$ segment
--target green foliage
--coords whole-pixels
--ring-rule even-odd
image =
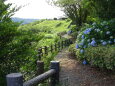
[[[39,21],[38,21],[28,24],[20,26],[19,25],[18,31],[19,33],[14,40],[13,44],[14,43],[17,43],[19,48],[21,48],[20,51],[20,55],[16,55],[21,59],[22,64],[21,62],[20,70],[25,76],[25,80],[27,80],[33,77],[34,75],[35,77],[36,71],[36,64],[35,64],[38,59],[37,54],[38,47],[39,48],[43,46],[49,46],[60,40],[59,36],[57,34],[61,32],[62,31],[67,31],[66,27],[68,26],[69,22],[56,20],[57,21],[51,20],[41,20]],[[48,54],[48,56],[44,56],[42,60],[45,62],[45,69],[47,70],[49,66],[50,61],[51,61],[56,54],[55,52],[51,54]],[[57,27],[56,28],[57,24],[60,24],[61,22],[61,25]],[[20,47],[19,45],[20,43]]]
[[[71,44],[68,49],[69,51],[69,53],[70,51],[73,56],[74,54],[75,56],[76,52],[75,44]]]
[[[54,53],[49,52],[48,55],[47,55],[43,57],[42,58],[42,62],[43,60],[45,65],[43,66],[45,66],[45,70],[49,70],[50,65],[50,61],[54,60],[54,58],[57,54],[59,52],[52,52]]]
[[[114,14],[115,16],[115,8],[114,3],[115,5],[115,0],[92,0],[93,4],[92,2],[94,9],[95,7],[95,12],[98,17],[105,20],[109,20],[113,18],[115,18]]]
[[[58,1],[54,2],[56,6],[57,6],[61,7],[65,14],[71,19],[73,23],[79,26],[82,26],[82,23],[86,22],[86,18],[87,18],[89,12],[88,11],[85,4],[88,2],[84,3],[83,4],[82,0],[56,0]]]
[[[38,60],[37,53],[38,48],[44,46],[48,46],[60,40],[59,38],[60,38],[57,34],[59,33],[69,31],[65,28],[67,28],[70,22],[71,21],[62,20],[64,21],[56,20],[42,20],[38,21],[28,24],[19,26],[19,24],[17,23],[12,22],[10,16],[11,18],[11,14],[12,14],[18,9],[13,8],[12,10],[9,10],[9,6],[10,8],[11,4],[6,5],[5,6],[4,1],[0,1],[0,38],[0,50],[1,48],[0,55],[0,85],[4,86],[6,81],[5,78],[7,74],[14,72],[21,72],[24,74],[25,80],[27,80],[36,75],[36,61]],[[55,53],[54,53],[47,56],[45,62],[47,67],[48,65],[47,61],[48,62],[52,59]]]
[[[77,43],[75,47],[77,48],[76,54],[78,59],[81,60],[85,60],[87,61],[93,65],[100,67],[106,68],[108,69],[112,69],[112,71],[115,66],[115,62],[114,64],[115,58],[114,59],[115,54],[112,52],[114,52],[115,38],[115,28],[114,30],[115,24],[115,19],[113,19],[109,21],[100,21],[94,22],[94,23],[90,25],[91,24],[87,24],[83,27],[82,28],[77,38],[76,43]],[[110,60],[110,64],[109,62]]]
[[[79,48],[76,53],[78,59],[83,60],[85,58],[91,65],[96,66],[102,68],[104,68],[114,70],[115,64],[115,55],[114,50],[115,52],[115,46],[113,45],[109,46],[111,45],[105,46],[100,46],[100,45],[97,47],[90,47],[85,49],[85,51],[84,55],[80,53],[80,52]]]
[[[91,25],[87,24],[85,25],[87,26],[85,26],[81,29],[80,34],[79,34],[77,39],[77,43],[80,49],[81,48],[85,48],[91,46],[97,46],[99,44],[103,45],[110,44],[114,44],[115,37],[114,39],[115,35],[114,32],[115,34],[115,28],[114,30],[115,24],[115,20],[113,19],[114,20],[106,21],[100,21],[99,23],[99,20],[96,24],[96,22]]]
[[[19,64],[18,59],[19,58],[15,58],[15,54],[16,48],[15,50],[12,48],[13,44],[12,42],[14,38],[17,34],[17,27],[20,25],[17,23],[12,22],[11,18],[10,18],[14,13],[14,12],[18,10],[18,9],[15,8],[9,9],[10,8],[12,4],[5,4],[5,0],[0,0],[0,85],[4,86],[5,78],[6,76],[5,75],[11,72],[15,72],[20,68],[18,68],[19,66],[17,65],[17,61]]]

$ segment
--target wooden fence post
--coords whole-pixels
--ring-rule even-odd
[[[23,77],[21,73],[13,73],[9,74],[6,76],[7,82],[7,86],[23,86]]]
[[[50,48],[51,50],[49,51],[53,52],[53,48],[52,43],[50,47],[52,48]]]
[[[67,41],[67,47],[69,43],[68,42],[68,38]]]
[[[65,48],[66,46],[66,39],[64,42]]]
[[[48,49],[46,45],[44,48],[44,49],[46,56],[48,53],[48,51],[47,53]]]
[[[63,41],[61,41],[61,47],[63,50]]]
[[[59,84],[59,76],[60,66],[59,61],[51,61],[51,64],[50,69],[55,69],[56,71],[56,72],[53,76],[52,74],[51,81],[51,86],[57,86],[55,85]]]
[[[60,42],[58,42],[58,51],[60,51]]]
[[[54,46],[55,46],[55,51],[57,51],[57,47],[56,42]]]
[[[38,49],[38,59],[41,60],[40,49]]]
[[[43,52],[42,49],[44,48],[40,48],[41,56],[43,56]]]
[[[44,73],[44,62],[43,61],[39,61],[38,59],[37,64],[37,75],[39,75],[43,73]]]

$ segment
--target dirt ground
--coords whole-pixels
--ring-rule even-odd
[[[101,70],[98,68],[91,67],[90,65],[84,65],[79,62],[74,58],[73,57],[68,51],[68,48],[63,49],[58,55],[57,55],[55,59],[59,61],[60,61],[61,68],[60,73],[60,80],[61,86],[115,86],[115,73],[114,73],[110,71]]]

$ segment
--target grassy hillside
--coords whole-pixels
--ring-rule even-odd
[[[65,33],[70,29],[67,29],[67,28],[70,23],[70,21],[66,20],[40,20],[42,21],[37,21],[32,23],[20,26],[18,30],[22,32],[20,33],[25,33],[26,32],[29,37],[30,34],[30,38],[31,38],[35,39],[36,37],[36,39],[41,38],[38,42],[38,40],[34,41],[34,40],[32,41],[37,42],[37,48],[41,46],[50,45],[50,44],[55,42],[59,40],[59,36],[56,35],[63,32],[64,33]]]
[[[18,70],[22,72],[23,72],[24,75],[26,75],[26,79],[27,79],[31,76],[33,76],[34,72],[36,69],[36,65],[35,63],[37,59],[38,61],[37,52],[38,48],[42,46],[48,46],[55,43],[56,42],[61,40],[59,36],[56,34],[62,33],[62,32],[66,33],[69,29],[67,29],[67,28],[71,21],[65,20],[40,20],[42,21],[37,21],[32,23],[20,26],[19,26],[18,30],[18,34],[17,35],[12,42],[13,44],[14,49],[13,53],[16,53],[15,58],[19,58],[17,62],[16,61],[16,65],[19,64],[21,65],[18,65],[20,69]],[[46,65],[50,64],[48,62],[54,57],[55,53],[49,55],[44,59],[45,65]]]

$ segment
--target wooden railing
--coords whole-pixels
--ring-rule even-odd
[[[37,55],[40,61],[41,59],[44,55],[48,55],[49,52],[51,52],[51,53],[55,51],[59,51],[65,47],[70,45],[71,43],[72,45],[72,41],[69,39],[65,39],[67,40],[64,40],[60,42],[58,42],[49,46],[45,46],[38,49],[38,55]]]
[[[39,59],[37,62],[37,74],[38,76],[28,81],[24,82],[23,81],[23,75],[20,73],[13,73],[9,74],[6,76],[7,82],[7,86],[35,86],[41,83],[43,83],[43,81],[49,78],[50,78],[50,86],[56,86],[59,82],[59,62],[57,61],[51,61],[50,70],[48,70],[48,71],[44,73],[44,63],[45,62],[41,61],[41,59],[44,55],[48,55],[49,52],[51,52],[51,53],[55,51],[59,51],[65,47],[70,45],[72,42],[70,39],[65,40],[60,42],[55,43],[55,44],[48,47],[49,46],[45,46],[43,47],[38,49],[38,53]]]
[[[23,81],[23,75],[20,73],[13,73],[9,74],[6,76],[7,82],[7,86],[35,86],[41,83],[43,83],[43,81],[49,78],[50,78],[50,86],[56,86],[59,82],[59,69],[60,71],[59,64],[60,66],[59,61],[51,61],[51,63],[50,70],[46,72],[41,74],[34,78],[28,81],[24,82]],[[38,64],[41,64],[43,62],[38,62]]]

